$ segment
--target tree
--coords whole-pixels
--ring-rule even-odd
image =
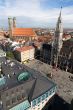
[[[12,52],[7,52],[6,55],[7,59],[8,58],[14,59],[14,56]]]

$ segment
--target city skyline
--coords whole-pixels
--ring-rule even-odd
[[[8,0],[0,0],[0,20],[1,24],[0,22],[0,27],[8,27],[8,22],[7,18],[10,17],[11,17],[15,16],[17,19],[17,26],[24,27],[52,27],[52,28],[56,26],[57,19],[59,15],[61,5],[63,7],[62,12],[63,26],[69,28],[73,28],[72,23],[73,25],[73,12],[72,14],[73,6],[73,0],[65,0],[67,1],[61,0],[53,0],[55,1],[49,0],[14,0],[16,1]]]

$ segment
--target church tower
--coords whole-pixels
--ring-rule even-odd
[[[10,16],[8,19],[9,31],[9,37],[12,38],[12,18]]]
[[[13,28],[16,28],[16,17],[13,17]]]
[[[60,51],[62,47],[63,42],[62,41],[63,33],[62,20],[61,14],[62,8],[61,9],[58,19],[55,31],[55,34],[52,47],[52,54],[51,52],[52,56],[52,59],[50,59],[54,61],[53,62],[57,68],[58,58],[58,57],[60,53]]]

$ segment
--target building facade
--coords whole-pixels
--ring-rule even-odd
[[[0,50],[0,57],[6,57],[6,52],[1,49]]]
[[[6,52],[1,49],[0,50],[0,73],[1,71],[1,65],[6,59]]]
[[[14,51],[15,58],[21,62],[23,62],[29,60],[33,60],[34,58],[35,51],[34,47],[30,46],[26,46],[18,48]]]

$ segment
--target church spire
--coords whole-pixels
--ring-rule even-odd
[[[62,16],[61,18],[62,14],[61,16],[62,11],[62,7],[61,6],[60,15],[59,13],[58,23],[62,23]]]
[[[62,5],[61,8],[59,18],[61,18],[62,9]]]
[[[56,31],[61,31],[59,32],[63,33],[62,20],[62,13],[61,15],[62,11],[62,6],[60,12],[58,19],[56,27]]]

